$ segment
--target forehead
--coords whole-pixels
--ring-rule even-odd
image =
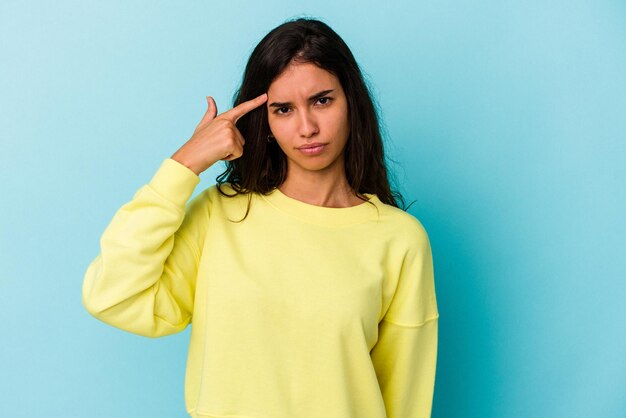
[[[277,99],[286,98],[289,96],[306,96],[318,91],[328,89],[336,89],[340,87],[340,82],[333,74],[323,69],[312,63],[295,63],[291,62],[286,68],[278,77],[273,80],[268,89],[268,94]]]

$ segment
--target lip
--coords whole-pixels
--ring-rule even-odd
[[[327,143],[321,143],[317,142],[315,143],[307,144],[297,148],[297,149],[301,149],[314,148],[324,145],[327,145]]]
[[[300,152],[304,154],[309,156],[313,156],[321,154],[325,149],[327,145],[328,144],[320,143],[316,143],[314,144],[308,144],[302,147],[297,148]]]

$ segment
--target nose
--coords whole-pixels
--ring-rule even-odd
[[[319,132],[319,127],[316,119],[312,113],[308,111],[300,111],[299,126],[299,133],[301,137],[307,138],[312,136]]]

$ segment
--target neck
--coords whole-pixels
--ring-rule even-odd
[[[333,168],[328,167],[328,170],[313,171],[305,170],[294,165],[289,165],[287,179],[277,188],[284,194],[290,197],[312,205],[338,208],[355,206],[364,202],[355,196],[347,180],[342,160],[339,164],[335,164]]]

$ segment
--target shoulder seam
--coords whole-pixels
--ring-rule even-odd
[[[420,327],[431,321],[435,320],[439,318],[439,313],[434,316],[429,318],[422,322],[418,324],[403,324],[387,318],[383,318],[382,321],[389,322],[396,325],[404,327],[415,328]]]

